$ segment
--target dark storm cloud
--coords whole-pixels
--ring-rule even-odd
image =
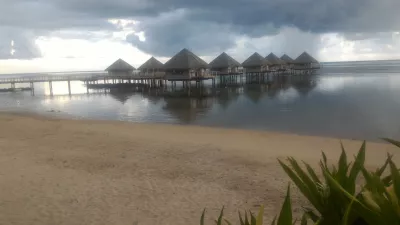
[[[4,27],[21,28],[19,36],[29,39],[31,34],[51,32],[64,29],[99,30],[113,30],[117,28],[106,21],[110,18],[121,18],[134,19],[141,22],[135,27],[137,31],[144,31],[147,40],[141,43],[135,35],[128,35],[127,40],[140,49],[151,54],[166,56],[184,47],[190,47],[204,54],[223,50],[234,46],[236,35],[244,35],[255,38],[278,33],[282,27],[294,27],[306,32],[319,33],[331,32],[348,33],[364,33],[387,32],[400,30],[400,16],[397,12],[400,8],[400,0],[288,0],[66,0],[0,0],[0,24]],[[9,41],[0,35],[0,46]],[[25,43],[27,49],[33,48],[31,40]],[[0,33],[5,31],[0,27]],[[4,55],[1,49],[0,55]]]

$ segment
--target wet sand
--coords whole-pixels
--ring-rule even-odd
[[[267,132],[188,126],[125,123],[121,122],[59,119],[31,115],[11,114],[0,114],[0,224],[76,225],[81,224],[90,225],[133,224],[136,220],[140,224],[158,224],[169,225],[198,224],[201,212],[205,206],[208,210],[208,218],[214,218],[221,207],[225,205],[227,218],[237,222],[237,209],[257,209],[257,205],[264,204],[266,208],[266,223],[278,212],[283,200],[288,179],[277,162],[277,158],[292,156],[316,166],[320,158],[321,150],[325,151],[330,159],[336,160],[340,153],[339,140],[333,138],[304,136]],[[387,152],[396,153],[396,148],[383,143],[367,143],[367,165],[372,168],[383,163]],[[356,153],[361,144],[361,141],[343,140],[350,156]],[[293,201],[297,213],[299,204],[305,202],[295,191]],[[397,154],[395,161],[400,160]]]

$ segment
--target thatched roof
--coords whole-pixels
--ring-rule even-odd
[[[294,62],[296,64],[300,64],[315,63],[319,63],[318,61],[306,52],[303,52],[300,56],[295,59]]]
[[[254,67],[266,65],[270,65],[270,62],[260,55],[260,54],[256,52],[252,55],[242,63],[242,66],[245,67]]]
[[[242,66],[241,65],[240,63],[227,54],[227,53],[224,52],[221,54],[209,63],[209,67],[212,69],[221,68],[238,67]]]
[[[284,54],[280,59],[284,61],[289,64],[292,63],[294,63],[294,60],[286,54]]]
[[[152,57],[148,60],[137,69],[142,70],[160,69],[163,69],[164,65],[159,61],[156,58]]]
[[[164,69],[192,69],[207,68],[208,64],[203,60],[187,49],[185,48],[179,52],[164,64]]]
[[[269,55],[265,57],[272,65],[279,65],[286,64],[286,62],[282,60],[273,53],[270,53]]]
[[[107,68],[106,71],[132,71],[136,69],[128,63],[121,59],[119,59],[116,61]]]

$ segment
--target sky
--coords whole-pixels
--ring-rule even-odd
[[[287,54],[294,59],[305,50],[320,61],[340,61],[394,59],[400,59],[400,0],[213,0],[0,0],[0,73],[52,72],[63,71],[103,70],[120,57],[137,68],[153,55],[164,63],[183,48],[187,48],[209,62],[224,51],[241,62],[255,52],[265,56],[272,52],[278,55]]]

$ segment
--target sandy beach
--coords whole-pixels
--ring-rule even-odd
[[[198,224],[201,212],[206,206],[208,219],[215,218],[221,207],[225,205],[227,218],[236,223],[238,209],[257,209],[258,205],[264,204],[266,208],[266,221],[270,221],[282,204],[288,180],[276,159],[291,156],[308,162],[315,166],[320,158],[321,150],[325,151],[330,159],[336,160],[340,153],[339,139],[267,132],[187,126],[125,123],[121,122],[57,119],[31,115],[0,114],[0,224],[29,225],[79,225],[119,225],[132,224],[136,221],[140,224],[158,224],[169,225]],[[396,154],[397,149],[385,143],[367,143],[367,165],[372,168],[384,162],[387,151]],[[342,140],[350,155],[355,154],[362,142],[351,140]],[[304,201],[294,192],[293,201],[298,213],[298,205]],[[394,160],[399,161],[398,152]]]

